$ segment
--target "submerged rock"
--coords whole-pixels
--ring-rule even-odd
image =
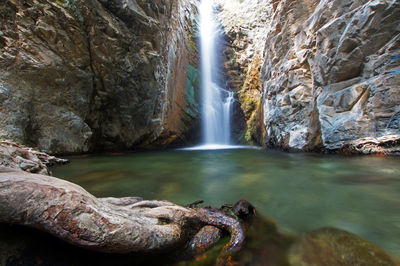
[[[264,217],[257,216],[246,233],[246,242],[242,250],[238,253],[231,256],[224,261],[219,265],[247,265],[274,266],[278,265],[305,266],[346,265],[351,266],[360,265],[380,265],[395,266],[400,265],[397,261],[380,248],[360,237],[354,234],[335,228],[323,228],[312,231],[301,236],[297,236],[284,234],[279,231],[274,221]],[[179,265],[215,265],[215,258],[219,255],[216,251],[221,249],[221,245],[215,247],[200,257],[194,262],[183,263]]]
[[[356,266],[354,265],[373,266],[373,265],[392,266],[397,265],[387,253],[378,247],[364,239],[356,235],[339,229],[331,228],[322,228],[306,234],[293,244],[289,252],[289,263],[294,266],[307,265],[349,265]]]
[[[194,33],[197,0],[159,1],[116,1],[91,0],[87,1],[17,0],[19,1],[0,1],[0,137],[16,140],[50,153],[69,153],[108,149],[121,149],[136,146],[165,146],[175,141],[186,142],[185,133],[189,131],[198,118],[197,91],[199,80],[196,76],[197,71],[186,71],[198,67]]]

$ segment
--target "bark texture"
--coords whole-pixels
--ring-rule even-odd
[[[27,172],[40,174],[47,175],[51,175],[50,170],[46,167],[56,164],[63,164],[68,162],[68,160],[58,158],[22,145],[13,142],[5,141],[0,141],[0,166],[9,167],[15,169],[19,169]]]
[[[199,231],[203,234],[202,227],[210,225],[228,231],[231,235],[231,240],[224,248],[224,253],[231,253],[240,249],[244,240],[244,231],[240,221],[217,210],[202,208],[185,208],[166,201],[148,201],[133,197],[121,198],[97,198],[75,184],[49,176],[34,174],[3,167],[0,170],[0,222],[27,225],[47,232],[74,245],[93,250],[111,253],[151,253],[178,250],[186,247]]]

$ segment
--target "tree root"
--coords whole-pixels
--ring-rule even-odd
[[[126,254],[127,253],[143,253],[143,254],[181,250],[188,247],[193,249],[210,246],[219,239],[218,232],[222,230],[228,232],[231,236],[231,240],[223,249],[223,254],[228,254],[238,251],[242,247],[245,236],[244,228],[239,220],[218,210],[198,207],[185,208],[166,201],[148,201],[137,197],[115,198],[96,198],[79,186],[63,180],[43,175],[32,174],[3,167],[0,171],[0,222],[25,225],[45,231],[63,240],[80,247],[101,252]],[[210,237],[205,237],[209,231]],[[198,241],[191,241],[197,238]]]

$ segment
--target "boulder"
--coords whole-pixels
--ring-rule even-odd
[[[288,258],[290,265],[296,266],[309,265],[355,265],[365,266],[382,265],[393,266],[398,265],[387,253],[375,245],[360,237],[351,233],[335,228],[321,228],[306,234],[292,245],[288,253]]]

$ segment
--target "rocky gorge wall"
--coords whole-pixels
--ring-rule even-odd
[[[196,37],[197,0],[163,1],[136,0],[31,0],[27,1],[7,0],[0,3],[0,139],[9,139],[35,147],[50,153],[71,153],[139,147],[163,147],[173,144],[185,144],[199,132],[199,78]],[[336,150],[362,138],[373,138],[374,143],[381,137],[400,134],[400,27],[399,1],[277,0],[216,0],[219,18],[225,34],[223,57],[230,88],[236,92],[238,101],[235,111],[235,134],[243,142],[252,143],[289,150]]]
[[[177,1],[117,0],[31,0],[27,1],[7,0],[0,3],[0,138],[16,140],[50,153],[72,153],[98,150],[121,149],[137,146],[154,146],[161,147],[176,142],[186,142],[185,136],[198,121],[198,68],[195,38],[196,1],[182,0]]]
[[[265,135],[263,121],[262,89],[261,85],[260,72],[261,66],[264,62],[263,51],[268,30],[269,17],[272,13],[272,8],[270,1],[262,0],[228,1],[220,0],[216,0],[218,7],[217,15],[223,29],[224,40],[222,47],[224,58],[224,69],[227,75],[229,89],[236,92],[238,101],[234,110],[234,135],[239,137],[238,141],[253,144],[262,144]]]
[[[400,5],[399,1],[367,0],[351,1],[326,0],[322,1],[306,0],[259,0],[256,7],[252,9],[244,9],[243,6],[251,6],[252,1],[232,1],[242,8],[234,13],[228,3],[222,4],[221,21],[230,37],[231,44],[242,43],[243,50],[231,57],[233,62],[241,62],[243,58],[237,59],[238,54],[252,63],[242,71],[246,80],[256,79],[254,64],[261,63],[259,84],[242,82],[239,98],[248,98],[249,84],[254,84],[262,98],[262,115],[255,115],[255,123],[247,116],[247,130],[253,130],[251,124],[263,124],[265,131],[260,144],[287,150],[337,150],[347,143],[365,137],[379,138],[388,135],[400,134]],[[264,44],[258,51],[261,56],[260,60],[254,53],[244,52],[249,47],[259,47],[260,43]],[[241,101],[244,112],[248,109],[246,101]],[[261,35],[254,37],[254,32],[261,32]],[[271,7],[264,10],[260,7]]]

